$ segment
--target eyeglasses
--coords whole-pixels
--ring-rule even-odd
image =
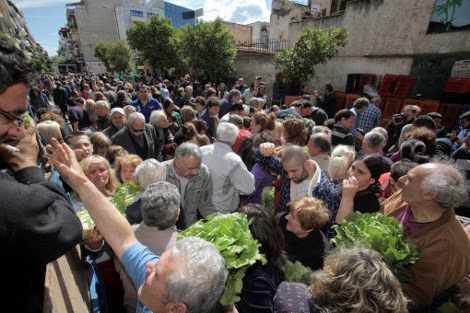
[[[132,132],[137,133],[142,133],[146,130],[144,129],[135,129],[131,128]]]
[[[24,112],[20,117],[19,117],[13,114],[2,109],[0,109],[0,114],[4,116],[7,120],[7,123],[11,122],[15,122],[14,123],[17,129],[19,129],[26,119],[26,116]],[[5,122],[4,124],[6,124]]]

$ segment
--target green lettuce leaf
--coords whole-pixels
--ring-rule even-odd
[[[219,301],[223,305],[228,305],[236,303],[240,300],[240,295],[243,285],[242,281],[246,271],[249,267],[259,261],[263,264],[266,264],[266,259],[259,251],[260,244],[253,237],[249,228],[250,223],[245,214],[237,213],[225,214],[217,213],[213,213],[203,220],[199,221],[180,233],[177,239],[193,236],[199,237],[213,243],[225,260],[225,265],[229,273],[224,291]]]
[[[385,262],[401,282],[410,282],[410,278],[405,269],[410,265],[415,263],[419,258],[419,254],[415,245],[408,239],[404,237],[404,229],[401,223],[395,218],[386,216],[379,212],[362,214],[359,212],[355,212],[344,220],[343,224],[334,226],[337,236],[330,241],[337,246],[352,246],[354,243],[361,242],[366,246],[381,253]]]

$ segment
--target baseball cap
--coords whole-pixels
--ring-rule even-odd
[[[113,108],[110,112],[110,116],[111,116],[115,113],[117,112],[123,114],[121,115],[125,115],[125,113],[123,109],[119,107],[115,107],[117,108]]]

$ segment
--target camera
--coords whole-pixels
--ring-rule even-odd
[[[261,80],[263,78],[261,76],[257,76],[256,78],[257,80]]]
[[[405,120],[407,116],[405,113],[401,113],[393,115],[393,118],[395,122],[399,123]]]

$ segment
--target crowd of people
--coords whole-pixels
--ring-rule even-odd
[[[92,259],[105,291],[98,306],[113,312],[207,312],[216,305],[228,278],[224,260],[213,244],[194,237],[176,240],[178,233],[213,213],[244,213],[251,220],[250,229],[268,263],[251,266],[244,277],[240,302],[223,309],[227,312],[430,312],[445,301],[469,292],[470,250],[469,228],[455,213],[469,207],[470,111],[459,116],[460,128],[452,132],[441,125],[443,116],[436,112],[421,115],[419,106],[407,105],[385,126],[382,122],[379,95],[364,95],[346,109],[336,102],[333,86],[327,83],[323,94],[302,89],[303,97],[289,105],[271,106],[262,78],[256,76],[249,87],[241,77],[235,84],[202,84],[187,75],[176,80],[147,74],[131,79],[120,79],[111,75],[74,74],[33,77],[22,52],[0,39],[0,159],[4,170],[0,173],[1,211],[1,231],[6,250],[2,263],[9,286],[3,295],[5,312],[43,312],[47,265],[78,245],[83,254]],[[329,243],[335,234],[333,225],[340,224],[354,212],[381,212],[397,219],[405,227],[405,234],[418,248],[420,260],[408,268],[410,282],[400,282],[387,267],[379,254],[361,245],[339,249]],[[108,200],[116,191],[118,183],[138,185],[139,192],[122,215]],[[311,286],[287,282],[284,273],[288,259],[315,270]],[[76,214],[87,209],[96,227],[83,239],[82,225]],[[269,208],[262,196],[267,189],[273,190],[273,208]],[[25,125],[27,111],[33,120]]]

